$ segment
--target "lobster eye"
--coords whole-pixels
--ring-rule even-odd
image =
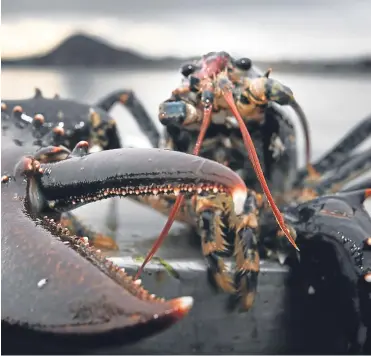
[[[196,68],[196,66],[192,64],[186,64],[182,66],[181,71],[182,75],[186,77],[187,77],[191,74],[195,72]]]
[[[240,69],[243,70],[247,71],[248,70],[252,67],[252,63],[251,59],[247,58],[241,58],[235,61],[235,66]]]

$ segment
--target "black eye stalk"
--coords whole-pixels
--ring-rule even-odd
[[[234,65],[239,69],[246,71],[250,69],[252,67],[252,63],[251,59],[247,58],[241,58],[234,61]]]
[[[197,68],[194,64],[186,64],[182,66],[181,71],[182,75],[185,77],[187,77],[195,72]]]

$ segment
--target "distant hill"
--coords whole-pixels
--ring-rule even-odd
[[[158,58],[142,55],[132,50],[117,48],[111,45],[102,39],[82,34],[76,34],[66,39],[54,48],[44,55],[34,56],[18,59],[2,59],[2,65],[5,67],[47,66],[58,67],[76,66],[81,67],[110,67],[133,68],[143,69],[150,68],[156,69],[165,68],[173,69],[178,68],[187,61],[193,60],[190,58],[168,57]],[[339,72],[343,73],[350,72],[371,73],[371,56],[368,57],[339,60],[324,60],[292,61],[288,60],[276,61],[262,61],[254,60],[255,64],[263,69],[270,67],[277,71],[288,72],[307,72],[312,73],[316,72],[329,73]]]
[[[2,66],[71,66],[94,67],[103,67],[107,66],[114,67],[135,67],[139,68],[148,67],[159,67],[174,66],[178,67],[185,59],[166,57],[160,59],[147,57],[128,49],[122,49],[116,48],[99,38],[78,34],[69,37],[46,54],[18,59],[2,59]]]

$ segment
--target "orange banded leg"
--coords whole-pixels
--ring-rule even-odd
[[[258,244],[257,231],[259,219],[259,210],[263,205],[262,197],[253,191],[249,191],[245,204],[245,214],[239,217],[239,221],[236,227],[235,233],[234,254],[236,263],[235,278],[235,287],[237,292],[232,300],[235,306],[239,300],[241,305],[242,309],[247,310],[251,308],[254,302],[258,283],[258,277],[260,269],[260,258],[258,248]]]
[[[201,242],[202,252],[207,262],[209,280],[213,286],[229,293],[235,293],[234,281],[228,273],[224,260],[224,258],[233,256],[233,241],[229,240],[232,235],[234,216],[233,201],[226,195],[222,193],[220,194],[210,194],[203,196],[198,195],[193,198],[193,206],[199,234],[201,238]]]
[[[218,213],[218,211],[204,210],[199,217],[199,223],[201,230],[201,240],[202,252],[207,262],[209,279],[212,285],[228,293],[235,293],[235,289],[233,281],[226,268],[223,257],[230,257],[232,254],[229,244],[225,241],[225,236],[222,230],[223,228],[223,224]]]
[[[258,241],[256,235],[252,229],[248,227],[244,227],[236,233],[235,248],[236,267],[235,276],[235,285],[237,293],[230,300],[235,303],[230,306],[236,305],[239,300],[243,309],[247,310],[251,308],[254,302],[257,289],[259,272],[260,270],[260,259],[258,249]]]
[[[210,195],[202,197],[196,197],[195,209],[199,225],[199,231],[201,238],[202,251],[207,261],[209,276],[213,284],[228,293],[232,294],[230,301],[233,308],[239,301],[244,309],[249,309],[253,304],[257,287],[259,267],[258,240],[256,236],[256,230],[258,226],[258,213],[261,205],[260,196],[257,196],[254,191],[249,191],[245,206],[246,213],[240,216],[235,216],[231,203],[230,198],[222,194],[218,195]],[[230,257],[234,255],[236,262],[236,267],[234,278],[231,277],[226,268],[224,261],[224,257]]]

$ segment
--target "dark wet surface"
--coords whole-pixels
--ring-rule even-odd
[[[187,317],[166,331],[130,346],[93,349],[84,350],[72,349],[68,354],[249,354],[345,354],[347,348],[343,331],[338,325],[336,316],[329,306],[318,302],[318,298],[296,287],[287,268],[271,262],[262,262],[257,296],[254,306],[249,312],[232,311],[227,308],[227,296],[222,293],[216,293],[206,281],[206,271],[198,253],[194,252],[194,258],[174,261],[173,265],[180,278],[171,277],[159,264],[151,263],[142,276],[143,283],[150,291],[166,298],[191,295],[194,299],[194,306]],[[13,353],[68,353],[60,349],[56,350],[52,345],[30,341],[23,335],[3,334],[4,337],[13,338]],[[122,266],[130,273],[134,273],[140,265],[128,257],[123,260],[115,259],[115,262]],[[196,251],[184,244],[181,249],[187,252]]]
[[[257,297],[253,308],[248,312],[240,312],[238,308],[234,310],[228,309],[228,296],[223,293],[218,293],[208,284],[205,264],[198,246],[198,239],[187,226],[177,223],[158,254],[176,270],[176,277],[172,276],[157,262],[150,263],[141,277],[144,285],[151,293],[167,298],[191,295],[194,299],[194,305],[189,315],[168,330],[131,346],[87,350],[82,353],[107,354],[289,354],[337,354],[346,352],[346,348],[344,330],[337,324],[335,310],[328,304],[324,304],[317,297],[298,287],[298,281],[292,278],[289,268],[270,261],[262,261]],[[132,275],[136,272],[140,264],[136,257],[145,255],[164,224],[165,217],[149,209],[127,199],[116,199],[118,210],[118,233],[117,237],[121,250],[112,260]],[[78,209],[78,215],[90,224],[92,228],[105,226],[107,222],[107,214],[111,213],[112,200],[99,203],[99,213],[92,218],[87,209]],[[46,344],[39,353],[52,353]],[[30,350],[38,346],[31,342]],[[81,353],[80,349],[70,353]]]
[[[150,263],[143,274],[142,279],[145,288],[159,296],[170,298],[188,295],[194,297],[194,305],[189,315],[168,330],[131,346],[85,350],[76,350],[69,353],[118,354],[293,354],[337,354],[346,352],[344,332],[336,321],[336,316],[329,306],[320,302],[314,295],[309,294],[308,290],[298,289],[298,282],[293,280],[289,268],[270,261],[262,261],[257,297],[253,308],[248,312],[240,312],[238,308],[234,310],[228,309],[228,296],[223,293],[217,293],[207,282],[207,273],[197,238],[189,228],[177,222],[158,255],[166,260],[175,269],[177,277],[172,276],[157,262]],[[136,272],[140,264],[136,257],[145,255],[165,223],[166,218],[150,209],[127,199],[116,199],[118,210],[118,233],[117,238],[121,251],[113,258],[114,262],[131,274]],[[112,201],[107,200],[97,205],[97,213],[92,217],[88,209],[80,208],[76,213],[92,228],[103,228],[109,232],[106,226],[108,214],[112,214]],[[52,353],[63,351],[50,349],[48,345],[41,345],[31,341],[25,352],[40,353]],[[21,353],[23,346],[14,341],[12,352]],[[27,338],[22,336],[23,345],[27,345]]]

